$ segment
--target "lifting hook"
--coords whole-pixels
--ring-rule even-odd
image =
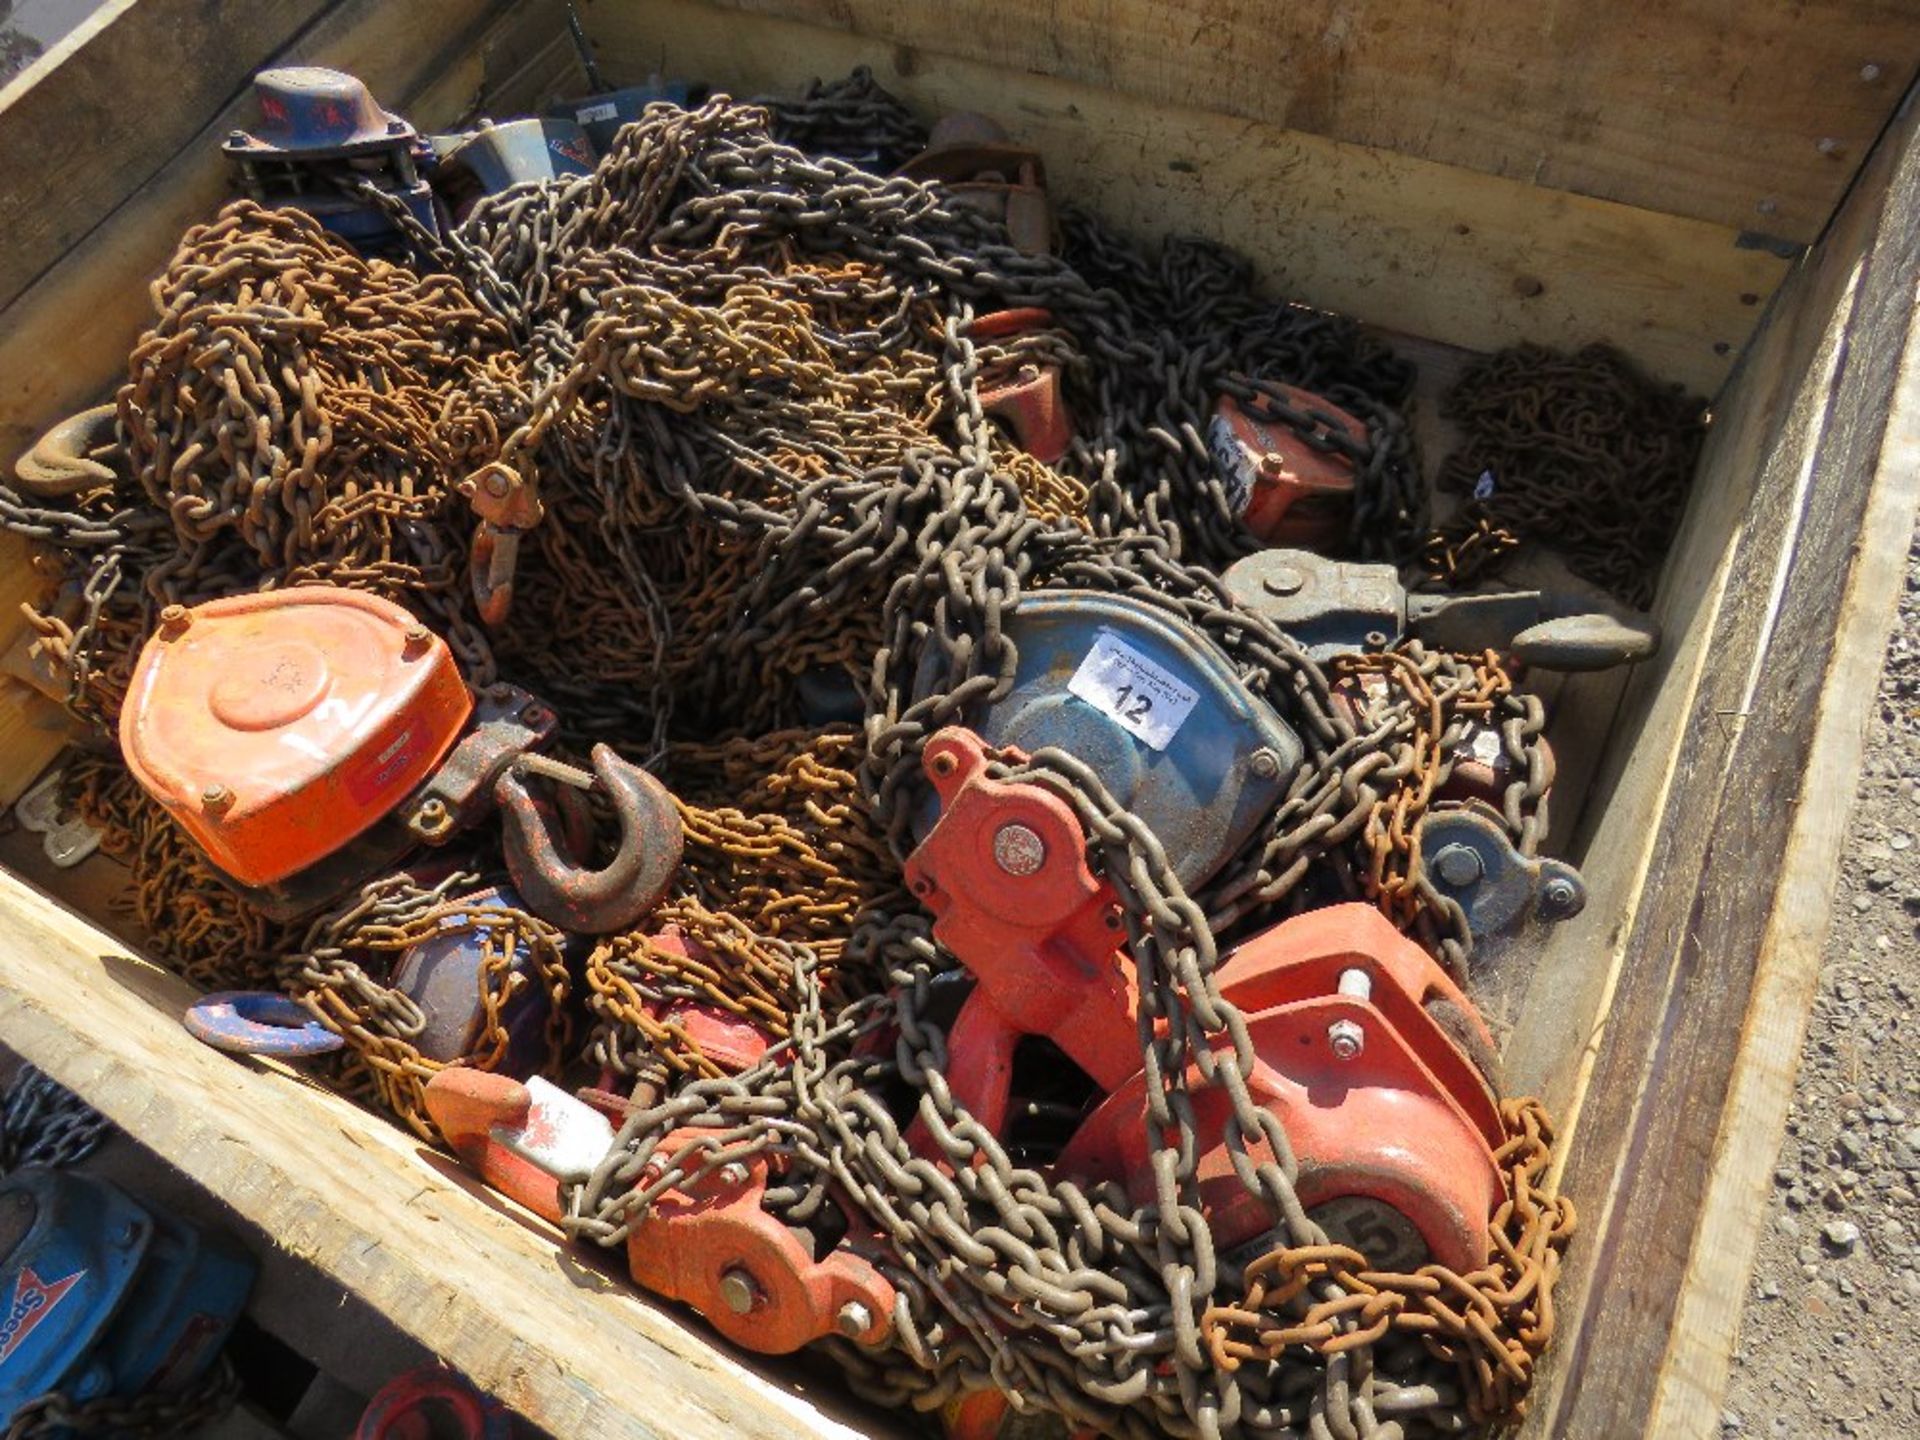
[[[96,456],[116,445],[117,405],[107,404],[87,409],[56,424],[16,461],[15,474],[21,490],[41,498],[60,498],[115,484],[121,479],[119,472]]]
[[[591,754],[592,777],[543,759],[524,757],[498,779],[493,793],[505,826],[505,860],[514,885],[534,913],[571,933],[604,934],[629,927],[658,905],[680,863],[684,845],[683,827],[673,797],[654,776],[622,759],[608,745],[598,743]],[[536,802],[525,778],[529,771],[556,776],[564,783],[597,785],[607,793],[619,823],[620,839],[615,857],[603,869],[587,870],[556,840],[544,816],[552,811]]]

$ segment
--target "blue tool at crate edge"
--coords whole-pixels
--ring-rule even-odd
[[[362,182],[400,202],[411,216],[437,237],[439,230],[432,192],[418,168],[433,161],[432,147],[406,121],[383,110],[357,77],[323,67],[299,66],[259,71],[254,83],[262,120],[257,132],[231,131],[222,151],[238,164],[245,193],[262,204],[295,208],[313,215],[324,227],[367,255],[406,255],[411,246],[383,204],[358,192]]]
[[[54,1391],[74,1402],[183,1390],[209,1370],[245,1304],[257,1267],[236,1245],[147,1210],[106,1181],[67,1172],[23,1169],[0,1184],[0,1374],[0,1425],[30,1401]]]
[[[1011,691],[987,707],[969,707],[965,723],[990,744],[1028,753],[1057,746],[1093,770],[1110,794],[1157,836],[1182,883],[1192,888],[1213,875],[1279,801],[1303,757],[1301,740],[1272,707],[1246,687],[1217,646],[1177,616],[1146,601],[1095,592],[1062,590],[1025,593],[1003,629],[1019,652]],[[921,839],[939,818],[938,798],[930,792],[915,816]]]

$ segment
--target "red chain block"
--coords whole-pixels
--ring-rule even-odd
[[[1061,378],[1058,364],[1028,363],[981,373],[977,385],[982,412],[1003,420],[1013,431],[1021,448],[1044,464],[1054,464],[1066,454],[1073,442],[1073,423],[1061,393]],[[981,316],[972,323],[968,332],[974,339],[1001,338],[1051,327],[1054,318],[1048,310],[1037,308],[1016,308]]]
[[[1238,513],[1249,530],[1270,545],[1324,549],[1338,546],[1346,536],[1356,476],[1354,462],[1340,451],[1318,448],[1286,422],[1260,420],[1229,395],[1219,402],[1210,434],[1215,457],[1227,473],[1229,494],[1236,496]],[[1328,417],[1333,423],[1319,425],[1320,434],[1342,433],[1354,442],[1364,442],[1368,434],[1362,421],[1318,395],[1289,386],[1275,386],[1281,400],[1291,408]]]
[[[1217,971],[1221,994],[1241,1011],[1258,1061],[1246,1084],[1255,1102],[1278,1119],[1300,1164],[1294,1190],[1309,1213],[1332,1205],[1327,1218],[1379,1268],[1416,1268],[1426,1257],[1463,1273],[1479,1267],[1487,1254],[1489,1218],[1506,1193],[1493,1153],[1505,1140],[1498,1104],[1485,1081],[1428,1008],[1449,1006],[1493,1045],[1470,1002],[1430,957],[1370,905],[1346,904],[1308,912],[1267,930],[1234,952]],[[1223,1088],[1201,1084],[1196,1069],[1189,1076],[1201,1203],[1218,1245],[1228,1248],[1259,1238],[1272,1223],[1266,1207],[1236,1177],[1226,1142],[1232,1106]],[[1059,1172],[1082,1180],[1120,1180],[1143,1203],[1153,1198],[1144,1076],[1136,1076],[1107,1099],[1084,1122],[1057,1161]],[[1262,1142],[1246,1147],[1255,1163],[1275,1158]]]
[[[1433,1011],[1473,1025],[1490,1054],[1493,1045],[1468,999],[1434,961],[1369,905],[1348,904],[1308,913],[1273,928],[1236,950],[1217,972],[1221,992],[1244,1015],[1258,1061],[1246,1082],[1254,1101],[1279,1120],[1300,1163],[1296,1191],[1326,1226],[1360,1244],[1380,1266],[1431,1258],[1466,1271],[1485,1260],[1488,1220],[1505,1191],[1492,1153],[1505,1139],[1496,1099]],[[908,885],[935,914],[934,936],[966,964],[977,982],[948,1035],[947,1081],[956,1100],[993,1134],[1006,1134],[1015,1047],[1024,1035],[1050,1038],[1108,1096],[1082,1124],[1056,1163],[1064,1175],[1126,1183],[1143,1202],[1154,1198],[1135,988],[1113,890],[1086,865],[1084,828],[1067,801],[1039,786],[990,778],[985,747],[973,732],[952,726],[929,740],[923,761],[943,804],[942,817],[906,863]],[[1264,1204],[1240,1182],[1228,1158],[1229,1097],[1190,1076],[1202,1206],[1222,1247],[1258,1240],[1273,1222]],[[922,1154],[933,1150],[923,1123],[909,1133]],[[1253,1145],[1255,1161],[1275,1158]]]
[[[629,1267],[635,1281],[658,1294],[688,1303],[731,1341],[761,1353],[785,1354],[835,1332],[866,1344],[878,1344],[890,1334],[895,1288],[867,1260],[842,1243],[817,1260],[800,1237],[763,1207],[769,1169],[765,1155],[721,1165],[662,1193],[633,1225],[628,1241]],[[655,1153],[669,1155],[718,1131],[683,1129],[668,1133]]]
[[[1139,1068],[1135,990],[1122,949],[1125,933],[1113,891],[1085,865],[1085,831],[1069,803],[1034,785],[1002,782],[987,776],[985,746],[972,731],[950,726],[929,740],[922,760],[942,801],[942,817],[904,866],[909,887],[935,915],[934,936],[965,963],[978,982],[949,1033],[947,1077],[955,1098],[985,1127],[998,1135],[1005,1129],[1015,1047],[1025,1035],[1049,1037],[1105,1091],[1119,1086]]]

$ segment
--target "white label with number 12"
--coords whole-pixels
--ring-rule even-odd
[[[1111,634],[1101,633],[1072,676],[1068,692],[1101,711],[1154,750],[1165,750],[1200,698],[1197,692],[1146,656]]]

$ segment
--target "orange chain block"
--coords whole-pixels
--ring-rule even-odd
[[[267,886],[302,871],[369,829],[428,777],[452,749],[474,706],[447,644],[397,604],[361,591],[314,585],[219,599],[191,608],[167,606],[156,634],[141,653],[121,719],[121,748],[131,771],[221,869],[246,886]]]
[[[1344,904],[1305,913],[1263,932],[1227,957],[1216,974],[1222,996],[1241,1010],[1258,1061],[1246,1082],[1251,1097],[1281,1122],[1299,1165],[1293,1186],[1305,1210],[1332,1235],[1363,1252],[1375,1270],[1410,1271],[1431,1260],[1463,1272],[1480,1266],[1488,1253],[1490,1219],[1507,1194],[1495,1153],[1507,1139],[1496,1098],[1439,1017],[1473,1026],[1491,1054],[1493,1045],[1472,1005],[1436,962],[1370,905]],[[1235,1174],[1228,1146],[1231,1103],[1223,1089],[1203,1083],[1196,1069],[1189,1074],[1201,1202],[1218,1246],[1271,1248],[1269,1211]],[[1152,1199],[1144,1078],[1141,1074],[1116,1091],[1084,1121],[1057,1162],[1065,1176],[1122,1181],[1144,1204]],[[1275,1158],[1258,1142],[1247,1147],[1255,1164]]]

